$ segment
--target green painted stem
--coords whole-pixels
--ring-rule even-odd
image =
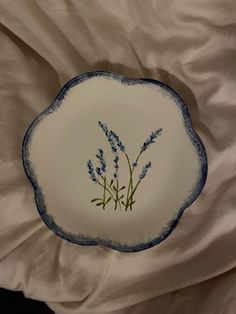
[[[103,197],[103,208],[105,211],[105,202],[106,198],[105,200],[106,185],[106,177],[103,178],[104,184]]]
[[[131,188],[131,197],[130,206],[130,210],[132,210],[132,209],[133,203],[132,205],[133,201],[133,194],[134,196],[133,189],[133,181],[132,179]],[[141,157],[142,152],[140,152],[137,157],[135,161],[137,163],[139,159],[140,155]],[[133,172],[135,168],[132,168],[132,172],[131,170],[132,174],[133,177]]]
[[[116,203],[116,200],[114,196],[113,197],[113,192],[115,192],[111,189],[110,189],[109,185],[106,185],[106,190],[111,196],[115,203]],[[121,205],[119,200],[118,199],[118,204],[120,209],[121,209]],[[104,187],[104,185],[103,185],[99,182],[98,184]],[[101,176],[104,181],[104,179],[106,177]]]
[[[118,193],[119,183],[117,177],[116,178],[116,190],[117,188],[116,193],[116,197],[115,210],[117,209],[118,197]]]
[[[125,209],[127,212],[128,206],[128,202],[130,190],[132,186],[132,171],[129,158],[126,152],[125,155],[128,163],[130,175],[129,183],[127,192],[126,201]]]
[[[130,178],[128,188],[126,200],[126,204],[125,208],[126,212],[129,206],[132,211],[133,194],[134,196],[133,189],[133,172],[135,168],[131,168],[131,166],[129,158],[126,152],[125,155],[128,162],[129,170],[130,174]],[[139,159],[140,155],[141,157],[142,152],[140,152],[137,157],[135,161],[137,163]],[[131,201],[129,201],[130,197],[131,197]],[[130,189],[131,191],[131,196],[130,194]]]
[[[115,203],[115,199],[113,195],[109,190],[109,189],[102,184],[103,183],[98,182],[99,185],[106,189],[106,190],[111,196]]]
[[[135,189],[134,187],[133,191],[130,196],[128,200],[128,204],[130,204],[130,200],[131,201],[133,196],[137,189],[141,181],[141,179],[139,179],[139,180],[135,186]],[[130,208],[131,210],[133,209],[131,208]]]

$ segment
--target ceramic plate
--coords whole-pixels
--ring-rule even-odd
[[[159,81],[141,78],[128,78],[116,73],[97,71],[84,73],[70,80],[62,89],[54,102],[33,121],[26,132],[23,143],[23,162],[25,171],[34,189],[36,205],[40,215],[47,226],[58,235],[74,243],[82,245],[104,245],[110,248],[126,252],[138,251],[152,247],[167,238],[177,225],[184,211],[196,200],[203,188],[207,175],[207,159],[204,147],[199,137],[193,129],[187,107],[174,90]]]

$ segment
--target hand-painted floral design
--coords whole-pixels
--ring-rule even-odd
[[[107,165],[103,149],[99,148],[96,156],[99,163],[95,169],[92,160],[88,160],[87,164],[89,177],[95,183],[102,187],[102,196],[92,199],[91,202],[96,204],[96,206],[101,206],[105,210],[107,204],[111,201],[114,203],[114,210],[125,208],[125,211],[132,210],[135,203],[134,196],[140,184],[147,175],[152,164],[150,160],[143,166],[136,182],[134,182],[134,171],[138,168],[141,155],[149,148],[162,133],[162,128],[153,131],[141,146],[139,154],[133,162],[131,162],[125,147],[118,135],[113,131],[108,129],[107,125],[98,120],[98,125],[106,136],[112,152],[114,155],[113,164],[114,170],[112,178],[109,178],[107,172]],[[125,158],[128,164],[129,176],[129,181],[127,185],[127,190],[125,185],[121,185],[119,179],[119,161],[121,157]]]

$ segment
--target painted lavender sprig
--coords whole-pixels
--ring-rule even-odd
[[[119,178],[118,180],[119,174],[119,149],[122,153],[123,152],[125,151],[125,147],[118,136],[114,131],[108,129],[108,128],[105,124],[100,121],[99,120],[98,124],[106,136],[110,146],[113,154],[114,154],[114,158],[113,160],[114,164],[114,168],[115,170],[113,175],[116,182],[116,186],[112,185],[113,181],[112,179],[111,184],[112,188],[115,192],[115,208],[114,208],[116,211],[118,204],[121,210],[121,206],[120,201],[124,196],[119,196],[119,192],[125,188],[123,186],[122,189],[119,189]]]
[[[102,149],[98,149],[98,154],[97,152],[96,157],[99,159],[100,163],[100,167],[98,167],[96,168],[98,175],[103,175],[101,174],[106,172],[106,163],[104,153]]]
[[[141,155],[146,149],[150,147],[151,144],[155,143],[155,139],[157,139],[162,133],[163,128],[159,128],[151,133],[150,135],[145,141],[142,145],[140,149],[140,151],[136,159],[135,160],[132,164],[132,169],[136,168],[138,165],[138,161]]]
[[[93,202],[98,201],[96,205],[97,206],[98,206],[102,205],[105,210],[105,206],[109,203],[111,199],[115,200],[115,199],[112,193],[107,186],[107,182],[105,173],[106,171],[106,163],[103,150],[102,149],[98,149],[98,154],[96,154],[96,156],[99,160],[100,164],[100,167],[96,167],[96,170],[97,176],[96,178],[94,167],[92,161],[90,160],[87,162],[88,172],[92,181],[99,184],[99,185],[103,187],[103,197],[101,198],[96,198],[91,200],[91,202]],[[106,193],[107,191],[110,196],[106,200]],[[102,182],[99,181],[101,180]]]
[[[146,176],[149,169],[150,167],[151,169],[151,162],[147,162],[142,168],[142,170],[140,174],[139,175],[139,179],[135,186],[134,187],[129,198],[128,203],[129,201],[129,206],[134,205],[131,203],[134,203],[133,198],[133,196],[137,190],[138,187],[141,182]],[[132,209],[132,207],[129,208]]]
[[[106,200],[106,188],[107,190],[106,184],[107,186],[106,179],[106,174],[105,176],[106,168],[106,163],[104,153],[102,149],[100,147],[97,154],[96,155],[97,159],[98,158],[100,165],[101,166],[96,167],[96,172],[99,177],[103,180],[103,185],[104,185],[103,189],[103,193],[102,204],[104,210],[106,205],[110,200],[111,198],[111,196],[107,202]]]
[[[133,198],[134,193],[133,192],[134,188],[133,183],[133,175],[135,168],[139,167],[138,166],[138,162],[140,157],[146,149],[150,147],[151,144],[155,143],[155,139],[156,139],[160,136],[162,132],[162,128],[160,128],[152,132],[142,145],[139,153],[135,160],[132,163],[132,167],[131,165],[128,156],[126,156],[128,162],[130,175],[130,179],[128,187],[125,209],[127,210],[129,207],[131,211],[134,203]]]
[[[114,175],[115,178],[118,178],[118,173],[119,165],[118,161],[119,163],[119,158],[118,154],[116,155],[115,156],[115,157],[113,161],[114,161],[114,166],[115,170]]]
[[[91,179],[94,183],[98,183],[98,179],[96,177],[93,164],[91,160],[90,159],[87,163],[88,171],[89,174]]]
[[[142,171],[139,176],[140,180],[144,179],[147,174],[148,170],[151,166],[151,162],[148,162],[144,167],[143,165]]]
[[[91,160],[87,161],[88,170],[90,177],[93,182],[98,184],[103,187],[103,198],[97,198],[92,200],[91,202],[98,201],[97,206],[103,205],[103,209],[105,209],[106,204],[112,199],[115,205],[114,208],[116,210],[118,205],[121,210],[121,203],[127,212],[128,207],[131,211],[135,201],[133,198],[136,191],[138,187],[143,180],[147,175],[149,170],[151,167],[151,161],[147,162],[142,168],[142,170],[138,177],[139,178],[135,185],[133,178],[133,176],[135,169],[138,168],[138,162],[140,157],[155,141],[162,133],[162,128],[153,131],[140,147],[140,151],[138,155],[135,160],[131,162],[127,152],[125,146],[115,131],[109,130],[106,124],[100,121],[97,122],[99,126],[105,135],[107,139],[110,146],[111,150],[114,155],[113,164],[114,169],[113,177],[108,185],[107,175],[106,177],[107,166],[103,150],[100,147],[96,156],[99,160],[99,164],[96,168],[96,176],[93,164]],[[119,176],[119,168],[120,154],[125,156],[128,164],[129,172],[129,179],[127,191],[126,196],[126,201],[121,200],[124,198],[124,194],[121,195],[119,194],[124,192],[125,186],[120,187]],[[108,193],[108,199],[105,198]]]
[[[158,130],[153,131],[143,144],[141,147],[141,152],[139,153],[143,153],[151,144],[155,143],[155,139],[159,136],[161,135],[162,129],[163,128],[159,128]]]
[[[125,150],[125,147],[119,137],[114,131],[110,131],[110,136],[113,138],[121,152],[125,152],[126,148]]]

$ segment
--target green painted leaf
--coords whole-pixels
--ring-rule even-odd
[[[103,202],[99,202],[101,203],[97,203],[96,206],[99,206],[103,204]]]
[[[106,200],[105,205],[109,202],[110,202],[111,198],[110,196],[107,201]]]
[[[125,207],[126,205],[123,200],[122,203]]]
[[[118,190],[120,191],[122,190],[125,189],[125,186],[123,186],[123,187]]]
[[[119,201],[120,200],[125,196],[123,195],[119,197]]]
[[[98,200],[103,200],[100,198],[94,198],[96,199],[92,199],[91,202],[94,202]]]
[[[117,190],[117,189],[114,185],[113,188],[116,192]]]
[[[113,182],[113,178],[110,183],[110,187],[111,186]]]

